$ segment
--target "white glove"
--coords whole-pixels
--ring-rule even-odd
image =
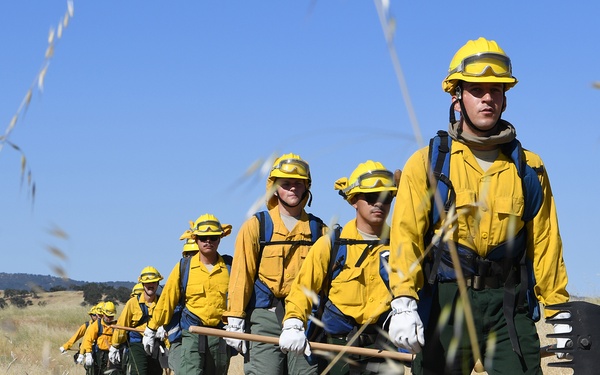
[[[419,353],[424,345],[424,328],[417,310],[417,303],[415,299],[410,297],[399,297],[391,301],[392,312],[390,313],[391,318],[389,328],[389,335],[392,342],[398,347],[406,350],[413,354]]]
[[[63,354],[67,352],[67,351],[62,345],[59,349],[62,355]]]
[[[156,339],[163,340],[166,338],[167,334],[164,328],[164,326],[161,326],[157,329],[156,334]]]
[[[244,333],[245,327],[245,320],[241,318],[231,317],[227,318],[228,323],[225,328],[229,332],[235,332]],[[231,338],[225,338],[226,343],[237,351],[243,353],[241,354],[246,354],[247,349],[246,346],[246,342],[243,340]]]
[[[153,330],[148,327],[147,326],[143,334],[142,343],[145,351],[148,355],[152,355],[154,348],[156,333],[157,332]]]
[[[92,367],[93,365],[93,358],[91,353],[86,353],[85,356],[85,366],[88,367]]]
[[[84,360],[84,356],[82,354],[78,354],[76,361],[77,364],[82,364]]]
[[[569,333],[572,329],[570,325],[565,323],[558,323],[553,325],[554,327],[554,333],[559,334]],[[566,347],[567,343],[571,339],[565,338],[557,338],[557,342],[556,347],[558,349]],[[553,317],[553,319],[570,319],[572,315],[568,312],[561,312]],[[560,359],[572,359],[572,355],[568,353],[562,352],[556,352],[556,357]]]
[[[311,351],[309,343],[305,335],[303,322],[299,319],[295,318],[288,318],[283,323],[283,328],[279,340],[280,350],[284,353],[290,352],[299,355],[303,353],[307,356],[311,356]]]
[[[109,360],[111,363],[116,365],[117,364],[121,361],[119,349],[113,346],[112,345],[109,349],[109,352],[108,356]]]

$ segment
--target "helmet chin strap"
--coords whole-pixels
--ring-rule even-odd
[[[309,196],[307,206],[310,207],[312,200],[312,195],[309,190],[306,190],[302,196],[299,202],[295,205],[291,205],[284,201],[284,199],[283,201],[279,195],[277,195],[278,201],[283,205],[290,208],[294,208],[298,206],[303,202],[307,195]]]
[[[451,103],[450,110],[449,121],[450,119],[450,124],[454,124],[456,121],[454,107],[457,102],[459,103],[461,110],[461,116],[470,128],[474,129],[479,132],[484,133],[489,133],[496,128],[500,120],[501,116],[498,119],[498,120],[492,129],[486,130],[481,129],[472,123],[464,106],[462,95],[462,87],[459,83],[455,90],[455,94],[457,99]],[[462,125],[459,129],[460,133],[462,130]],[[503,98],[505,101],[505,95]]]

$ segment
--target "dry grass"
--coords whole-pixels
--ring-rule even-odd
[[[27,374],[31,375],[52,374],[82,374],[84,371],[82,367],[73,363],[72,352],[67,355],[61,355],[58,348],[70,338],[75,331],[87,318],[88,307],[82,307],[83,296],[82,292],[65,291],[65,292],[39,293],[39,299],[34,300],[34,306],[19,309],[11,306],[0,311],[0,374]],[[555,357],[543,359],[543,374],[552,375],[572,374],[571,370],[547,367],[547,363],[556,361]],[[542,321],[537,324],[542,346],[550,344],[554,341],[545,336],[551,332],[551,326]],[[234,375],[243,375],[243,357],[238,355],[232,359],[229,374]],[[411,374],[408,368],[406,373]]]

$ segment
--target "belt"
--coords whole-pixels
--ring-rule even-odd
[[[466,279],[466,286],[471,288],[477,291],[485,289],[498,289],[504,287],[504,282],[501,281],[498,276],[487,276],[473,275]]]

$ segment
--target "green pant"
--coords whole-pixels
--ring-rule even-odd
[[[317,363],[312,365],[308,363],[305,356],[292,354],[284,354],[277,345],[255,342],[250,342],[250,344],[244,366],[244,371],[246,375],[280,375],[284,374],[295,375],[307,375],[318,374],[318,367]],[[254,309],[250,315],[250,332],[254,334],[277,337],[281,334],[282,326],[276,316],[275,312],[264,309]]]
[[[527,316],[527,309],[517,309],[514,316],[514,322],[522,354],[522,359],[517,355],[510,340],[507,323],[503,313],[504,288],[476,290],[469,288],[467,292],[473,314],[473,318],[479,347],[485,369],[489,375],[502,374],[542,374],[539,351],[540,345],[535,322]],[[473,352],[459,295],[457,283],[438,283],[438,290],[433,299],[433,305],[428,325],[425,330],[425,345],[422,352],[417,355],[412,366],[412,372],[417,375],[426,374],[454,374],[459,375],[470,374],[474,366]],[[440,321],[440,317],[448,316],[444,321]]]
[[[181,338],[178,341],[170,343],[168,360],[169,368],[176,374],[181,374],[181,351],[182,353]]]
[[[179,349],[181,362],[180,372],[176,372],[177,375],[198,375],[202,374],[213,375],[226,375],[228,371],[230,359],[230,350],[222,338],[211,336],[207,336],[190,333],[186,328],[182,332],[182,343]],[[203,344],[199,340],[204,340]]]
[[[128,374],[135,375],[161,375],[163,370],[159,361],[159,360],[147,355],[141,342],[137,343],[130,343],[128,362]]]

